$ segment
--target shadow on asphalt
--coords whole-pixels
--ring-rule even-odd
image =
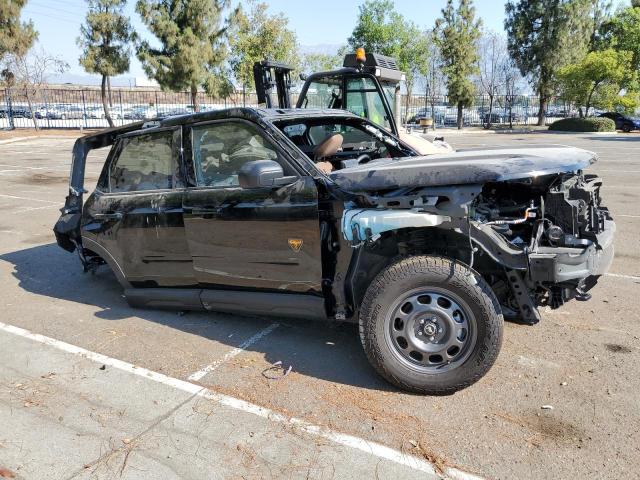
[[[19,281],[19,286],[29,293],[97,307],[102,309],[95,313],[96,317],[106,320],[121,320],[133,316],[228,345],[233,348],[246,339],[239,335],[229,336],[236,322],[246,330],[248,324],[252,332],[257,332],[274,320],[267,317],[253,317],[201,312],[188,312],[185,316],[175,311],[130,308],[124,298],[122,289],[108,266],[102,266],[95,275],[83,273],[76,255],[65,252],[52,243],[0,255],[0,259],[12,264],[14,268],[13,276]],[[246,349],[263,353],[267,362],[272,363],[280,361],[285,365],[291,365],[299,373],[328,381],[376,390],[396,391],[379,377],[368,363],[359,340],[357,325],[345,323],[329,323],[304,319],[282,321],[275,319],[282,325],[267,337]],[[75,308],[69,307],[70,316]]]
[[[624,136],[605,136],[597,135],[589,136],[589,140],[603,141],[608,142],[623,142],[640,143],[640,134],[636,133],[636,134],[631,133],[627,134],[619,134]]]

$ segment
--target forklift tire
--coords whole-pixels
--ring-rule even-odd
[[[502,343],[503,317],[499,303],[490,287],[479,274],[460,262],[439,256],[413,256],[396,261],[379,273],[367,289],[360,309],[359,326],[361,341],[369,361],[382,377],[401,389],[416,393],[432,395],[448,395],[471,385],[484,376],[495,362]]]

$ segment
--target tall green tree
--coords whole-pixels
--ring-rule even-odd
[[[624,86],[634,83],[638,74],[632,69],[632,53],[627,51],[618,52],[612,49],[606,50],[590,52],[579,62],[562,67],[558,72],[558,78],[562,94],[565,99],[580,106],[581,115],[588,116],[590,108],[594,106],[607,109],[613,108],[619,103],[624,103],[620,94]],[[583,105],[585,109],[583,113],[582,109]]]
[[[538,125],[544,125],[546,106],[553,93],[557,70],[565,65],[578,61],[587,53],[593,26],[591,15],[592,0],[509,0],[506,4],[505,29],[507,33],[509,53],[518,66],[523,76],[529,76],[539,97]]]
[[[391,56],[397,55],[398,49],[397,32],[396,30],[400,23],[401,16],[395,10],[392,0],[367,0],[365,3],[359,6],[359,13],[357,23],[348,41],[349,48],[353,51],[357,48],[362,47],[368,52],[381,54]]]
[[[8,53],[19,56],[24,56],[29,50],[38,36],[37,32],[34,27],[33,22],[20,22],[20,12],[27,2],[27,0],[0,0],[0,60]]]
[[[295,33],[288,28],[288,18],[281,13],[273,15],[268,13],[268,5],[264,3],[259,3],[254,0],[250,0],[239,7],[232,16],[230,21],[229,44],[231,53],[229,62],[236,80],[243,87],[243,100],[247,90],[253,88],[254,84],[253,73],[253,66],[255,62],[267,59],[287,63],[297,68],[299,63],[297,51],[297,42]]]
[[[406,83],[406,108],[418,78],[426,76],[429,64],[429,34],[423,31],[414,23],[407,19],[395,10],[393,3],[389,0],[367,0],[359,9],[358,21],[348,41],[351,52],[360,47],[368,52],[381,54],[394,57],[398,63],[399,68],[405,73]]]
[[[602,36],[601,43],[605,48],[613,48],[618,51],[627,51],[632,52],[633,58],[633,68],[640,71],[640,0],[638,0],[629,7],[616,12],[609,20],[602,25],[601,32]]]
[[[441,52],[442,70],[446,77],[449,101],[457,105],[457,126],[460,130],[463,125],[463,108],[472,104],[475,91],[475,87],[471,77],[479,73],[478,64],[479,58],[477,47],[480,36],[481,21],[475,18],[475,10],[471,0],[459,0],[458,8],[454,8],[453,0],[448,0],[446,7],[441,10],[442,17],[436,20],[436,40]]]
[[[229,0],[137,0],[136,9],[146,26],[161,44],[157,47],[144,40],[137,47],[137,55],[147,75],[157,81],[163,89],[178,91],[186,89],[191,92],[191,101],[195,111],[199,111],[197,93],[199,88],[218,84],[215,78],[226,58],[226,49],[223,41],[225,35],[226,27],[223,23],[222,13]]]
[[[94,73],[102,76],[101,89],[101,98],[105,116],[110,126],[114,125],[110,112],[106,92],[109,77],[127,72],[130,64],[130,44],[134,39],[134,34],[128,17],[123,14],[123,10],[126,4],[126,0],[87,0],[88,8],[85,24],[81,26],[81,34],[77,41],[78,45],[83,51],[79,59],[80,65],[89,73]]]
[[[339,53],[334,54],[320,53],[306,53],[301,60],[301,72],[307,74],[333,70],[341,67],[343,63],[343,56]]]

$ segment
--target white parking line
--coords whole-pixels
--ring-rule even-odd
[[[12,334],[35,341],[72,354],[80,356],[94,362],[112,367],[177,389],[212,401],[230,408],[252,414],[277,423],[283,423],[311,435],[323,438],[337,444],[358,450],[377,457],[432,475],[437,475],[435,464],[425,460],[381,444],[312,424],[304,420],[293,417],[288,417],[266,408],[226,395],[214,392],[204,387],[156,372],[76,346],[17,327],[0,322],[0,330]],[[448,478],[464,480],[482,480],[481,478],[452,467],[446,467],[443,474]]]
[[[0,194],[0,197],[14,199],[32,201],[37,202],[48,203],[57,205],[60,202],[56,202],[45,200],[37,199],[26,197],[17,196],[4,194]]]
[[[631,215],[619,214],[615,214],[614,217],[618,217],[633,218],[640,218],[640,215]]]
[[[640,276],[629,275],[610,273],[606,273],[605,276],[607,276],[617,278],[627,279],[631,280],[640,281]]]
[[[198,381],[208,374],[216,369],[221,365],[243,352],[244,350],[252,345],[262,338],[269,334],[279,326],[279,323],[274,323],[251,337],[237,347],[227,353],[221,358],[206,366],[200,370],[190,375],[188,379],[192,381]]]

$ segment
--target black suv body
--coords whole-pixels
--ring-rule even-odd
[[[426,393],[449,393],[475,382],[492,366],[501,345],[503,315],[531,324],[539,320],[538,306],[548,305],[555,309],[574,297],[582,301],[612,261],[614,224],[600,198],[600,178],[582,172],[596,159],[594,153],[568,147],[497,148],[421,156],[393,135],[357,115],[337,110],[264,110],[243,108],[187,115],[112,129],[78,139],[74,147],[69,196],[54,228],[59,246],[69,251],[77,250],[86,271],[105,263],[114,271],[131,306],[269,314],[284,317],[306,317],[359,322],[364,351],[380,374],[403,389]],[[84,201],[84,165],[90,149],[112,147],[94,192]],[[330,162],[334,171],[325,175],[315,162]]]

